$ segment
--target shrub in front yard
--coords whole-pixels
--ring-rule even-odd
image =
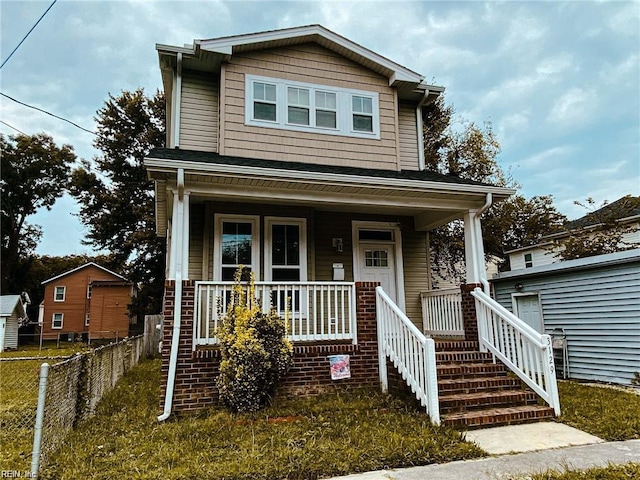
[[[241,284],[241,269],[236,272],[230,307],[222,319],[217,334],[221,349],[220,373],[217,382],[221,402],[234,412],[252,412],[269,403],[275,393],[279,380],[290,367],[292,359],[292,346],[286,337],[286,327],[285,320],[279,317],[274,310],[262,312],[256,299],[253,278],[246,288]]]

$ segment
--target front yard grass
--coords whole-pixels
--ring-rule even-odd
[[[608,441],[626,440],[640,438],[640,395],[602,386],[586,385],[571,381],[562,381],[558,383],[562,414],[558,421],[579,429]]]
[[[606,467],[602,467],[594,468],[583,471],[573,471],[559,472],[551,471],[532,475],[526,478],[526,480],[631,480],[640,478],[640,463],[629,463],[624,465],[613,465]]]
[[[198,415],[174,417],[164,424],[158,424],[160,375],[158,361],[146,361],[130,371],[113,390],[104,397],[95,416],[72,433],[41,474],[42,479],[110,478],[161,479],[195,478],[204,479],[311,479],[395,467],[402,467],[480,457],[485,453],[473,444],[464,442],[460,433],[452,429],[432,426],[426,415],[396,399],[373,390],[360,390],[308,399],[279,399],[276,404],[255,414],[233,415],[221,409],[211,409]]]

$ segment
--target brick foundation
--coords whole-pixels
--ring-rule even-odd
[[[478,340],[478,329],[475,299],[470,293],[476,288],[482,288],[482,284],[463,284],[459,287],[461,288],[462,303],[461,301],[464,330],[465,332],[465,340],[476,341]]]
[[[356,286],[357,344],[336,342],[310,344],[306,343],[294,344],[293,365],[279,386],[278,394],[308,396],[338,389],[379,386],[377,329],[376,324],[376,307],[375,282],[357,282]],[[182,316],[173,403],[173,412],[198,410],[218,404],[218,393],[215,382],[219,369],[220,358],[218,349],[205,349],[193,351],[192,344],[195,282],[186,280],[183,284]],[[175,282],[168,280],[165,285],[164,317],[162,359],[161,410],[164,406],[173,326]],[[351,378],[331,381],[328,356],[335,354],[350,354]]]

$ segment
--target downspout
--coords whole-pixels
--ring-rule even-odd
[[[173,148],[179,148],[180,144],[180,134],[181,124],[180,125],[181,110],[182,77],[182,52],[177,52],[177,61],[174,88],[174,103],[172,111],[173,111]]]
[[[484,256],[485,256],[483,242],[480,217],[492,204],[492,193],[486,193],[486,199],[485,203],[473,216],[473,233],[475,234],[476,244],[479,255],[476,256],[476,259],[480,282],[483,286],[484,291],[488,296],[490,293],[490,289],[488,281],[486,277],[486,270]]]
[[[172,404],[175,382],[181,323],[182,285],[183,251],[184,207],[184,170],[180,167],[177,172],[177,193],[174,211],[176,218],[176,226],[174,240],[176,243],[176,255],[175,272],[174,313],[172,337],[169,367],[163,412],[158,418],[159,423],[164,421],[171,415]]]
[[[418,104],[416,108],[416,116],[418,151],[418,162],[420,171],[425,170],[425,162],[423,130],[423,123],[422,108],[427,102],[430,92],[429,88],[425,92],[423,97]]]

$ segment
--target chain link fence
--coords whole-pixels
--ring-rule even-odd
[[[138,336],[64,359],[0,358],[0,471],[29,471],[32,467],[46,463],[48,456],[60,445],[67,433],[79,423],[92,416],[101,397],[112,388],[127,370],[136,365],[144,353],[144,336]],[[52,363],[46,376],[46,393],[40,432],[41,442],[34,453],[38,458],[32,458],[32,454],[41,366],[43,362]]]

